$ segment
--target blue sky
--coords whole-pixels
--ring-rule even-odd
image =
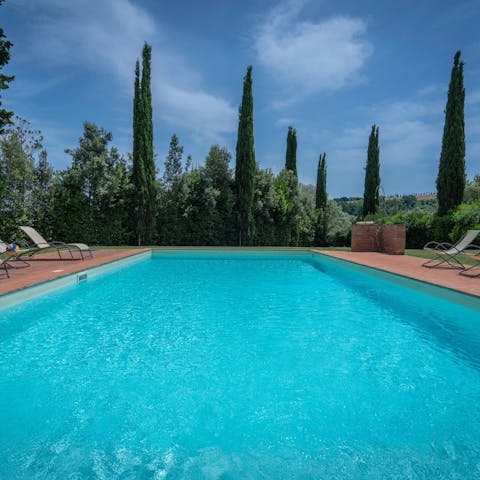
[[[157,165],[161,174],[171,135],[175,132],[195,163],[202,163],[212,143],[227,147],[234,157],[242,79],[249,64],[253,65],[256,157],[262,168],[272,168],[276,173],[283,167],[287,129],[290,124],[297,129],[298,145],[297,158],[300,181],[315,184],[318,155],[327,151],[328,189],[330,197],[362,195],[368,137],[372,123],[379,125],[382,187],[387,194],[434,191],[441,143],[447,89],[455,51],[461,48],[465,66],[467,161],[468,178],[480,172],[480,36],[476,33],[480,24],[480,2],[476,1],[409,0],[383,1],[328,1],[178,0],[174,2],[147,0],[7,0],[0,8],[0,23],[13,44],[11,61],[4,71],[17,77],[2,97],[4,104],[42,130],[51,163],[58,169],[67,166],[71,158],[62,151],[76,146],[86,119],[114,133],[113,143],[123,154],[131,150],[131,111],[134,65],[145,40],[152,45],[152,84]]]

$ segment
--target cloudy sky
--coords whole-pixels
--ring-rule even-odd
[[[11,61],[4,71],[17,77],[2,97],[3,103],[43,132],[50,161],[57,169],[66,167],[70,158],[63,151],[76,145],[86,119],[114,133],[114,143],[124,154],[131,150],[131,110],[135,60],[140,56],[144,40],[152,45],[152,84],[157,165],[161,173],[171,134],[176,133],[196,164],[202,163],[211,145],[217,143],[234,153],[243,77],[249,64],[253,65],[256,157],[261,166],[278,172],[283,166],[288,125],[297,128],[299,178],[304,183],[315,183],[318,155],[327,152],[328,186],[330,197],[361,195],[369,131],[373,123],[380,126],[381,169],[382,185],[386,194],[434,191],[440,151],[447,89],[455,51],[460,48],[465,62],[467,165],[468,178],[480,172],[480,37],[477,33],[480,22],[480,1],[420,0],[336,0],[300,0],[282,1],[260,0],[177,0],[173,2],[149,0],[7,0],[0,8],[0,24],[13,44]]]

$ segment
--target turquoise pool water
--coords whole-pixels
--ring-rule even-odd
[[[157,256],[0,311],[0,479],[395,479],[418,478],[447,479],[480,478],[480,312],[319,259],[308,256],[181,254]]]

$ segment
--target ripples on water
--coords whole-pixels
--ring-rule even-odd
[[[70,479],[111,478],[159,479],[360,478],[480,478],[480,336],[479,313],[327,262],[297,257],[210,257],[181,256],[148,260],[2,312],[0,338],[0,478]]]

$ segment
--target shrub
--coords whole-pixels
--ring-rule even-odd
[[[347,213],[343,211],[336,201],[330,200],[327,204],[327,241],[328,245],[337,246],[349,246],[351,241],[351,229],[353,221],[353,217]]]
[[[454,226],[451,232],[450,239],[454,242],[458,241],[465,233],[468,229],[480,229],[480,200],[472,203],[463,203],[456,208],[451,215]]]
[[[451,238],[451,234],[454,227],[454,223],[450,211],[447,215],[438,216],[436,213],[433,217],[432,222],[432,230],[433,234],[431,239],[439,242],[443,242],[447,241]]]
[[[406,225],[406,248],[422,248],[425,244],[433,239],[433,230],[432,223],[434,215],[431,213],[420,210],[409,210],[411,211],[402,212],[388,217],[386,223],[391,224],[399,223]]]

